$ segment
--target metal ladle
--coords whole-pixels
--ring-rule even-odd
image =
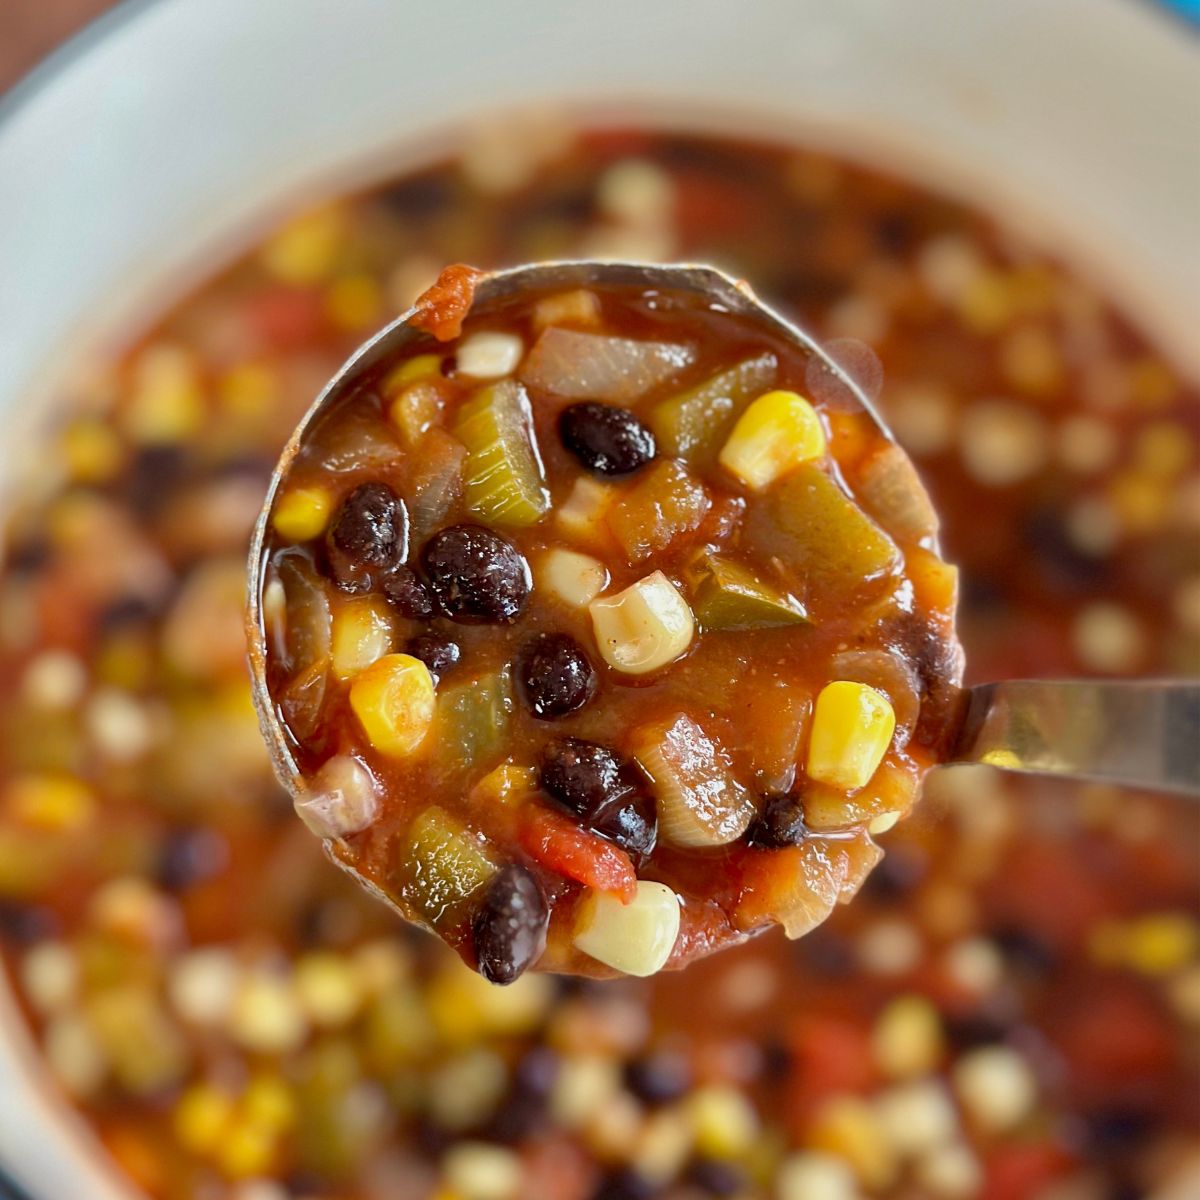
[[[984,763],[1003,770],[1102,782],[1200,797],[1200,681],[1019,680],[977,685],[968,691],[964,719],[948,763]],[[747,285],[711,267],[573,261],[521,266],[487,273],[476,286],[473,313],[525,292],[611,285],[696,293],[735,314],[751,318],[764,329],[796,345],[852,396],[887,439],[896,439],[858,384],[810,335],[761,302]],[[411,309],[362,345],[329,382],[292,433],[273,474],[254,533],[249,557],[247,623],[254,703],[277,776],[295,800],[305,788],[267,686],[265,629],[262,608],[264,546],[276,494],[311,425],[327,407],[412,341],[429,336],[409,324],[417,310]]]

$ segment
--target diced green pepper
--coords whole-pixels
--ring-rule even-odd
[[[456,762],[468,770],[486,764],[503,750],[513,707],[511,679],[509,671],[505,669],[439,689],[437,701],[437,732],[447,762]]]
[[[896,571],[902,559],[896,545],[845,493],[837,481],[815,464],[802,464],[782,479],[761,501],[756,501],[749,512],[746,528],[747,544],[763,555],[774,555],[800,574],[808,586],[808,601],[819,604],[826,595],[836,602],[853,595],[871,582]]]
[[[755,398],[774,385],[777,367],[776,357],[771,353],[765,352],[740,363],[687,390],[656,404],[649,413],[649,423],[657,439],[661,451],[699,465],[710,465],[715,459],[740,412]]]
[[[707,553],[701,561],[692,606],[695,615],[705,630],[745,630],[778,627],[807,623],[808,617],[802,604],[794,597],[764,580],[750,568],[718,554]]]
[[[504,380],[480,391],[461,406],[453,434],[468,448],[463,471],[466,504],[486,524],[519,528],[536,523],[548,509],[549,497],[534,432],[530,403],[522,385],[512,380]]]
[[[464,903],[485,885],[498,868],[475,838],[456,820],[440,807],[434,806],[423,811],[415,820],[397,850],[396,880],[401,898],[435,927],[456,923],[462,918]]]

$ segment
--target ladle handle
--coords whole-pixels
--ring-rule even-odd
[[[1200,682],[1150,680],[1128,681],[1086,680],[1058,681],[1027,680],[978,685],[969,692],[968,711],[951,761],[984,763],[1012,771],[1054,775],[1189,795],[1200,800]]]

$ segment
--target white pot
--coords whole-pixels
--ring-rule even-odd
[[[1009,0],[1004,5],[937,0],[608,0],[595,6],[550,0],[444,0],[439,5],[365,0],[158,0],[124,5],[68,46],[0,104],[0,417],[6,430],[0,480],[13,473],[15,427],[36,415],[65,363],[122,331],[280,213],[298,196],[395,168],[401,146],[420,156],[449,125],[542,99],[616,113],[657,112],[663,120],[799,137],[921,176],[975,200],[1088,270],[1179,361],[1200,374],[1200,266],[1195,255],[1200,174],[1195,128],[1200,106],[1200,52],[1179,28],[1149,4],[1123,0]],[[125,1192],[100,1166],[79,1121],[68,1117],[47,1084],[0,980],[0,1158],[39,1200],[111,1200]]]

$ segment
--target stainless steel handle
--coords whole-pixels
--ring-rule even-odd
[[[970,691],[967,714],[951,761],[986,763],[1006,770],[1062,776],[1200,796],[1200,686],[1199,682],[1074,680],[1070,681],[1009,681],[977,686]]]

